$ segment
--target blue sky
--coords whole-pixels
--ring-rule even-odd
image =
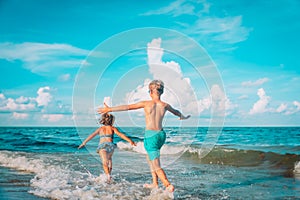
[[[148,99],[146,88],[149,81],[154,78],[164,79],[167,91],[162,98],[187,114],[192,114],[191,120],[181,123],[173,116],[167,115],[166,125],[208,126],[211,121],[215,97],[222,105],[216,110],[225,114],[225,126],[300,126],[300,65],[299,56],[300,12],[300,2],[296,0],[262,1],[213,1],[207,0],[147,1],[71,1],[29,0],[25,2],[18,0],[5,0],[0,2],[0,126],[55,126],[96,125],[97,116],[95,110],[104,100],[114,105]],[[143,126],[142,113],[138,111],[127,114],[123,113],[117,114],[117,123],[121,126]],[[196,66],[189,62],[195,59],[199,65],[205,63],[216,68],[221,81],[211,85],[207,83],[207,74],[199,73]],[[199,44],[203,51],[198,52],[180,35]],[[139,30],[147,30],[152,27],[149,33]],[[119,54],[114,59],[110,60],[115,54]],[[104,61],[111,61],[107,66]],[[108,49],[105,43],[111,44]]]

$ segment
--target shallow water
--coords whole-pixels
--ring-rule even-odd
[[[101,162],[95,151],[98,142],[96,138],[87,145],[87,149],[77,150],[77,146],[81,143],[80,137],[89,135],[95,128],[83,128],[79,130],[72,128],[0,128],[0,140],[2,144],[0,152],[0,172],[6,175],[2,178],[0,189],[10,196],[18,195],[18,190],[26,191],[29,199],[47,198],[58,199],[173,199],[234,199],[297,199],[300,195],[300,167],[299,144],[300,139],[299,128],[225,128],[220,136],[217,145],[205,158],[200,157],[203,152],[201,145],[205,140],[205,128],[165,128],[168,136],[166,144],[163,148],[161,158],[163,166],[169,179],[176,187],[174,194],[167,193],[161,189],[151,191],[142,187],[144,183],[152,181],[145,158],[142,140],[142,130],[137,128],[123,128],[122,130],[139,144],[133,149],[129,144],[115,137],[118,148],[113,155],[113,184],[107,184],[102,174]],[[8,189],[12,184],[15,189]]]

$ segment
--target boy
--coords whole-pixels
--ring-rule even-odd
[[[99,114],[110,112],[123,111],[139,109],[143,108],[145,116],[146,126],[144,141],[144,146],[147,152],[147,160],[150,167],[151,172],[152,176],[152,184],[144,184],[144,187],[149,188],[158,188],[158,177],[169,192],[174,192],[174,187],[169,181],[164,171],[160,165],[160,150],[164,143],[166,139],[166,134],[162,127],[162,123],[164,115],[168,111],[177,116],[182,120],[184,119],[188,119],[191,115],[185,116],[179,111],[173,108],[167,103],[160,100],[160,98],[164,91],[164,83],[159,80],[153,80],[149,85],[149,90],[150,96],[152,100],[148,101],[142,101],[134,104],[117,106],[115,107],[108,107],[104,102],[104,107],[97,110]]]

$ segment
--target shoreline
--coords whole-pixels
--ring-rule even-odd
[[[30,187],[30,181],[34,176],[34,174],[28,173],[23,173],[23,174],[16,170],[0,166],[0,171],[2,175],[0,178],[0,188],[1,198],[8,200],[17,200],[22,199],[27,200],[45,200],[48,198],[45,198],[39,197],[29,193]]]

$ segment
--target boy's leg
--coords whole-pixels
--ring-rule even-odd
[[[164,131],[159,131],[156,135],[152,135],[152,137],[150,131],[148,132],[145,131],[144,145],[147,152],[148,156],[147,156],[151,171],[153,179],[157,182],[157,177],[161,180],[164,185],[168,190],[173,192],[174,190],[174,186],[170,184],[165,173],[163,169],[161,169],[160,162],[160,152],[159,152],[161,148],[165,142],[166,138],[166,135]],[[150,137],[146,137],[146,135],[149,136]],[[149,158],[153,159],[155,160],[149,160],[151,159]],[[147,135],[147,133],[150,133],[150,134]]]
[[[148,154],[147,156],[147,161],[149,165],[151,174],[152,176],[152,184],[144,184],[144,187],[147,188],[157,188],[158,186],[158,177],[154,169],[150,160],[149,159]]]
[[[174,187],[169,181],[167,178],[167,177],[164,171],[161,167],[160,163],[160,159],[159,157],[151,161],[150,162],[156,174],[159,178],[165,187],[171,192],[175,191],[174,190]]]

